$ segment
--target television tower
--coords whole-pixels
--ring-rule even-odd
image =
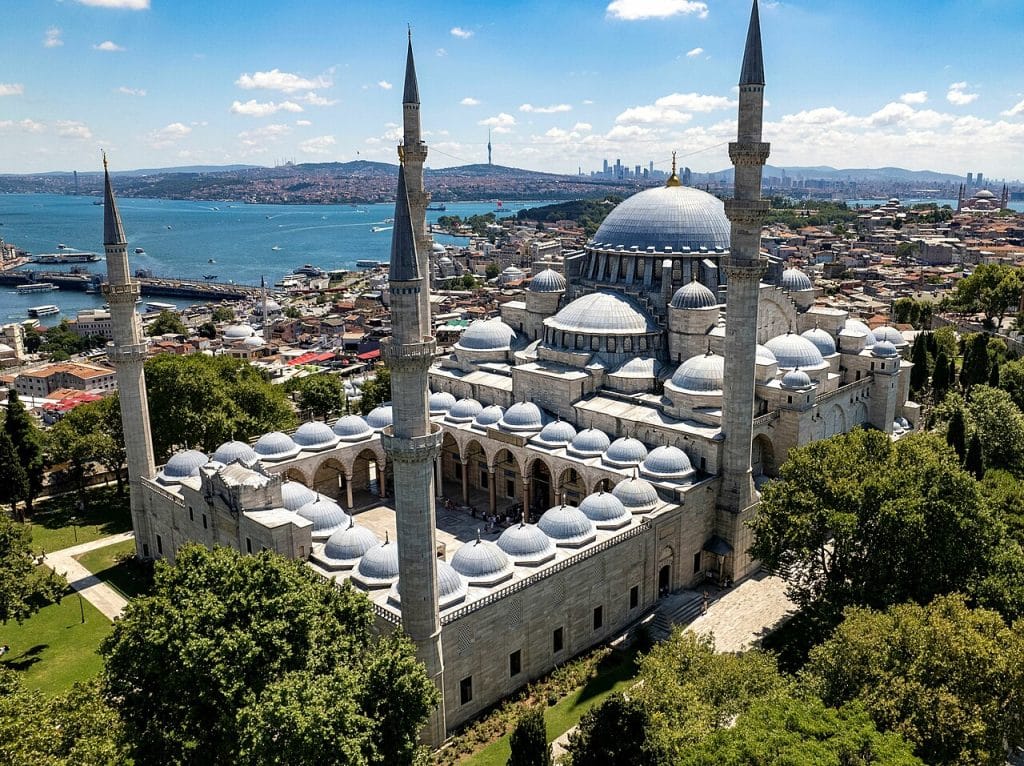
[[[491,135],[491,131],[489,128],[488,133],[488,141],[487,145],[488,159],[488,166],[492,165],[492,152]]]

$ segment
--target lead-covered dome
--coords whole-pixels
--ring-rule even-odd
[[[660,500],[655,487],[645,480],[635,477],[617,483],[611,493],[632,513],[639,513],[652,510],[659,504]]]
[[[786,269],[782,272],[781,279],[781,286],[786,290],[792,292],[814,289],[810,279],[804,272],[795,267]]]
[[[671,300],[670,307],[677,309],[703,309],[718,307],[718,300],[714,292],[696,279],[677,289]]]
[[[554,543],[536,524],[519,523],[512,526],[503,531],[497,541],[498,547],[507,554],[516,565],[535,566],[550,560],[555,556],[556,552]]]
[[[816,327],[802,333],[801,337],[805,338],[811,342],[818,350],[823,357],[836,354],[836,344],[834,338],[826,331],[820,328]]]
[[[585,513],[578,508],[566,505],[562,505],[551,508],[542,515],[538,522],[539,529],[555,542],[557,546],[566,547],[579,547],[593,541],[596,537],[595,526]]]
[[[256,335],[254,328],[247,324],[236,324],[227,326],[223,332],[224,339],[230,341],[240,341],[252,337]]]
[[[891,358],[899,356],[899,353],[895,346],[888,340],[883,340],[875,343],[871,348],[871,352],[873,356],[881,358]]]
[[[467,397],[459,400],[449,409],[445,416],[446,421],[452,423],[464,423],[472,421],[482,411],[483,407],[481,403],[475,399]]]
[[[568,454],[580,458],[589,458],[602,456],[610,446],[610,438],[604,432],[594,428],[588,428],[579,432],[570,444],[567,450]]]
[[[473,321],[462,334],[456,344],[456,348],[485,351],[504,350],[509,350],[516,337],[516,332],[499,318],[481,319]]]
[[[849,317],[845,322],[844,331],[858,335],[862,335],[866,337],[864,347],[869,349],[876,341],[876,337],[867,325],[863,322]]]
[[[448,412],[456,403],[456,399],[451,393],[443,391],[431,393],[428,404],[430,415],[439,415]]]
[[[199,469],[210,460],[203,452],[195,450],[183,450],[172,455],[162,470],[158,473],[157,478],[161,483],[177,483],[182,479],[198,475]]]
[[[505,410],[499,405],[491,405],[480,410],[474,419],[474,425],[484,428],[498,423],[503,418]]]
[[[825,364],[822,355],[817,346],[805,337],[790,332],[770,339],[766,345],[776,358],[780,368],[819,368]]]
[[[445,610],[463,601],[467,594],[467,584],[463,577],[448,563],[443,560],[437,560],[436,567],[438,590],[438,605],[440,610]],[[397,605],[401,605],[401,580],[399,579],[394,585],[388,597],[390,601]]]
[[[258,455],[248,444],[238,441],[229,441],[219,446],[212,456],[212,460],[226,465],[237,461],[247,465],[255,463],[258,459]]]
[[[599,291],[587,294],[571,302],[553,316],[544,320],[545,326],[557,331],[576,334],[623,335],[648,334],[658,332],[658,328],[651,316],[637,303],[632,299],[614,292]]]
[[[531,440],[532,441],[546,447],[563,447],[567,445],[576,437],[577,433],[575,427],[566,421],[557,420],[551,422],[545,426],[538,435]]]
[[[531,431],[543,429],[544,421],[540,408],[532,402],[520,402],[512,405],[506,410],[498,425],[501,430],[512,431]]]
[[[885,325],[877,327],[872,330],[873,335],[877,341],[886,341],[890,343],[898,349],[908,346],[909,344],[900,331],[892,326]]]
[[[530,281],[528,289],[533,292],[561,292],[565,290],[567,285],[565,277],[561,274],[549,268],[538,272]]]
[[[300,482],[292,481],[284,481],[281,486],[282,504],[287,510],[296,511],[303,506],[316,500],[317,494]]]
[[[387,540],[369,549],[360,559],[352,578],[365,587],[370,588],[380,588],[393,584],[397,579],[399,572],[398,544]]]
[[[382,405],[373,409],[366,415],[365,419],[370,428],[376,431],[380,431],[392,425],[393,419],[393,409],[391,405]]]
[[[580,504],[579,508],[595,525],[599,529],[618,529],[629,524],[631,519],[631,512],[627,510],[621,501],[610,492],[600,492],[586,496]]]
[[[317,539],[326,538],[340,528],[349,524],[351,519],[336,502],[318,495],[312,502],[308,502],[296,510],[297,514],[313,523],[312,538]]]
[[[469,585],[483,587],[492,586],[509,579],[513,576],[513,566],[507,554],[495,543],[483,540],[478,538],[474,541],[465,543],[456,551],[451,560],[451,567],[468,580]]]
[[[380,544],[379,538],[370,530],[365,527],[359,526],[350,520],[349,524],[333,532],[326,541],[323,552],[326,559],[336,566],[351,568],[363,556],[372,548]]]
[[[688,457],[684,451],[672,445],[663,445],[652,450],[641,466],[641,472],[645,475],[655,479],[668,480],[683,480],[692,477],[695,472]]]
[[[645,445],[637,439],[630,437],[620,437],[611,443],[602,458],[602,462],[613,467],[622,468],[629,468],[640,464],[647,457],[648,451]]]
[[[684,392],[705,393],[718,393],[722,391],[724,383],[724,357],[709,352],[703,355],[692,357],[681,364],[673,375],[670,382],[672,386]]]
[[[339,437],[341,441],[350,442],[357,441],[368,437],[373,434],[373,430],[361,416],[354,414],[350,414],[342,417],[337,420],[332,427],[333,432]]]
[[[791,390],[802,391],[811,388],[813,384],[811,379],[806,372],[798,369],[786,371],[781,380],[781,386],[786,389]]]
[[[263,435],[258,439],[253,448],[261,460],[274,461],[283,460],[295,456],[299,451],[299,446],[285,433],[278,431],[274,431]]]
[[[338,443],[339,437],[327,424],[321,421],[310,421],[299,426],[292,436],[292,440],[304,450],[319,451],[333,447]]]
[[[693,250],[723,248],[728,249],[730,240],[730,225],[725,215],[722,201],[705,192],[686,186],[665,186],[642,191],[624,200],[607,216],[592,240],[604,247],[623,247],[628,249],[635,246],[643,250],[651,246],[660,251],[667,247],[679,253],[686,248]]]

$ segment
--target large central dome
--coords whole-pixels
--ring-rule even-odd
[[[708,193],[687,186],[665,186],[642,191],[626,199],[611,212],[596,232],[593,241],[607,248],[622,246],[627,249],[635,246],[642,250],[653,246],[658,252],[670,247],[674,252],[704,248],[711,250],[717,248],[728,249],[730,241],[730,224],[725,215],[723,202]]]

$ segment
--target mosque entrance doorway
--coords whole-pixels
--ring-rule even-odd
[[[659,597],[666,595],[670,591],[671,569],[671,564],[665,564],[660,568],[658,578],[658,591]]]

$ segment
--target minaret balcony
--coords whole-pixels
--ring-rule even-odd
[[[430,423],[431,432],[423,436],[409,437],[396,436],[394,432],[394,426],[387,427],[382,433],[382,445],[386,453],[393,462],[412,463],[425,463],[433,460],[439,455],[443,437],[443,432],[441,426],[435,423]]]
[[[730,222],[742,225],[760,225],[766,218],[771,203],[767,200],[744,200],[732,198],[724,200],[725,213]]]
[[[136,344],[125,344],[123,345],[111,344],[106,347],[107,357],[110,362],[114,364],[129,362],[144,362],[148,356],[147,343],[138,343]]]
[[[134,304],[140,293],[140,286],[138,283],[130,282],[126,284],[118,284],[104,283],[101,288],[104,296],[110,304],[119,303],[129,303]]]
[[[734,166],[764,166],[770,153],[770,144],[766,142],[729,142],[729,152],[730,160]]]
[[[436,352],[436,342],[434,338],[428,338],[421,342],[401,343],[392,337],[382,340],[381,345],[382,358],[389,369],[402,371],[428,369]]]

